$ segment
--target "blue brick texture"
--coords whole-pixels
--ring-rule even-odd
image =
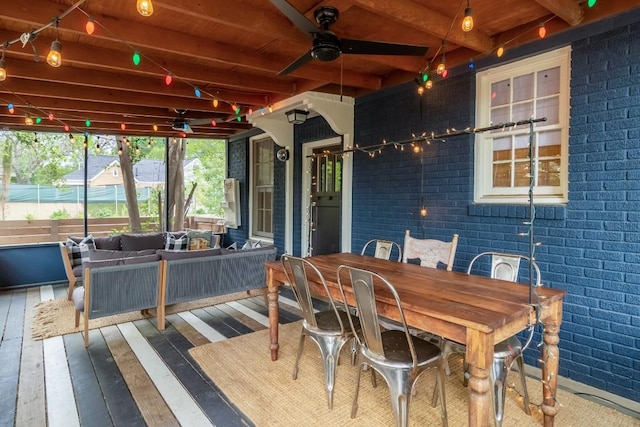
[[[535,250],[544,285],[566,291],[560,345],[560,375],[640,402],[640,234],[640,54],[640,24],[634,24],[574,42],[572,48],[569,149],[569,202],[562,206],[537,206],[534,233],[542,245]],[[405,230],[417,237],[449,240],[455,232],[460,235],[454,270],[464,271],[474,254],[489,250],[529,253],[528,237],[519,236],[528,213],[528,206],[510,205],[473,205],[474,152],[472,136],[458,136],[424,146],[422,154],[390,147],[373,157],[363,153],[354,152],[352,249],[356,253],[371,238],[389,239],[402,243]],[[440,134],[451,128],[462,129],[475,123],[475,75],[470,71],[439,81],[420,98],[411,84],[356,99],[354,143],[364,147],[388,141],[402,141],[424,132]],[[229,174],[241,180],[242,196],[246,199],[246,140],[230,143]],[[321,117],[294,128],[296,148],[302,143],[335,136]],[[300,254],[301,159],[296,157],[294,169],[294,248]],[[524,357],[528,364],[538,366],[539,350],[533,344]],[[238,240],[243,237],[243,230],[232,230],[229,237]],[[424,205],[429,215],[421,217],[419,208]],[[540,343],[540,331],[536,331],[533,343]],[[284,205],[284,198],[277,194],[278,205]],[[243,226],[247,214],[243,203]]]
[[[567,290],[560,344],[561,351],[560,374],[564,376],[634,400],[640,400],[640,384],[637,359],[640,355],[640,265],[640,155],[638,151],[640,136],[640,56],[627,53],[640,51],[640,26],[635,25],[576,42],[572,50],[571,105],[569,152],[569,203],[565,206],[537,206],[534,232],[541,244],[536,253],[545,285]],[[360,152],[354,155],[352,247],[355,253],[370,238],[384,238],[402,242],[405,228],[418,237],[448,239],[456,232],[460,235],[454,270],[463,271],[472,257],[481,251],[494,250],[528,253],[527,237],[517,236],[529,214],[527,206],[473,205],[473,138],[464,136],[425,146],[423,155],[388,148],[373,158]],[[473,124],[475,96],[475,75],[467,74],[438,82],[420,98],[411,84],[383,96],[378,94],[359,99],[356,105],[355,143],[364,146],[409,139],[413,134],[445,132],[449,128],[463,128]],[[526,354],[526,362],[537,367],[538,349],[529,349]],[[421,218],[418,211],[423,203],[428,209],[427,218]]]

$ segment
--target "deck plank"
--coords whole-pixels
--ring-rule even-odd
[[[151,346],[145,339],[133,323],[128,322],[117,326],[141,364],[156,386],[161,395],[181,425],[188,426],[200,426],[213,425],[207,417],[202,411],[182,385],[174,376]]]
[[[69,365],[69,370],[74,391],[78,413],[81,425],[110,426],[113,422],[109,414],[106,402],[99,384],[98,378],[88,353],[84,346],[84,341],[81,333],[76,333],[63,336],[66,351]]]
[[[204,373],[188,352],[193,346],[175,327],[170,327],[160,333],[150,322],[139,321],[134,323],[140,332],[163,360],[171,371],[216,426],[242,426],[251,425],[250,421],[232,404],[224,397],[219,389]]]
[[[90,335],[90,342],[87,350],[94,368],[110,416],[116,426],[146,426],[143,418],[112,356],[100,331],[93,331]]]
[[[269,326],[269,321],[268,316],[265,316],[264,313],[254,310],[254,307],[250,305],[248,306],[238,301],[232,301],[227,303],[231,307],[246,315],[256,321],[267,327]]]
[[[31,338],[31,331],[36,304],[40,301],[41,296],[39,288],[29,288],[27,292],[24,321],[19,383],[15,425],[34,426],[46,425],[46,414],[45,393],[43,347],[42,341],[36,341]]]
[[[187,322],[183,318],[176,314],[166,316],[167,323],[166,328],[172,326],[177,330],[194,346],[202,345],[206,344],[210,342],[205,336],[201,334]]]
[[[210,342],[216,342],[227,339],[224,335],[212,328],[192,312],[183,312],[177,314],[191,326],[199,333],[206,337]]]
[[[20,357],[22,344],[24,313],[26,301],[26,291],[22,290],[17,290],[12,293],[6,306],[7,307],[4,325],[0,342],[0,366],[2,366],[2,375],[0,375],[0,425],[5,426],[14,426],[16,409],[20,364]]]
[[[179,426],[179,424],[162,398],[149,376],[145,374],[144,368],[133,352],[128,344],[124,339],[117,326],[109,326],[100,329],[117,365],[147,425]]]
[[[75,399],[68,366],[66,352],[62,337],[59,336],[43,340],[44,365],[47,408],[47,425],[50,427],[68,427],[80,425],[79,418],[75,404]]]
[[[241,312],[235,309],[227,304],[223,304],[216,306],[219,309],[243,324],[250,328],[253,332],[265,329],[267,329],[267,327],[261,323],[253,319]]]

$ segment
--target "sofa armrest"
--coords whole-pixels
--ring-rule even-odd
[[[61,257],[66,275],[69,283],[68,294],[68,300],[72,300],[72,295],[77,279],[74,274],[73,269],[69,255],[66,245],[62,241],[59,244],[60,249]]]

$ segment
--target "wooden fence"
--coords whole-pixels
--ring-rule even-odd
[[[61,219],[59,220],[24,220],[0,221],[0,245],[10,245],[57,242],[66,240],[67,236],[80,236],[84,234],[84,219]],[[127,231],[129,227],[129,221],[127,217],[117,218],[93,218],[88,220],[88,227],[89,233],[95,236],[106,236],[116,233]],[[191,216],[185,220],[185,228],[204,230],[211,230],[215,232],[224,232],[224,227],[218,224],[220,218]],[[158,231],[159,227],[156,218],[140,218],[147,231]]]

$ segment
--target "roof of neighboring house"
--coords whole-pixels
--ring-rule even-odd
[[[161,160],[151,159],[142,159],[133,165],[133,171],[136,183],[155,183],[164,184],[165,180],[165,162]],[[87,178],[90,183],[95,179],[109,167],[119,165],[119,158],[116,156],[97,155],[99,156],[89,156],[87,162],[88,167],[87,169],[88,173]],[[75,182],[84,182],[84,167],[66,175],[64,178],[68,184]],[[193,158],[194,159],[184,160],[183,165],[185,170],[196,163],[200,163],[199,159]]]

